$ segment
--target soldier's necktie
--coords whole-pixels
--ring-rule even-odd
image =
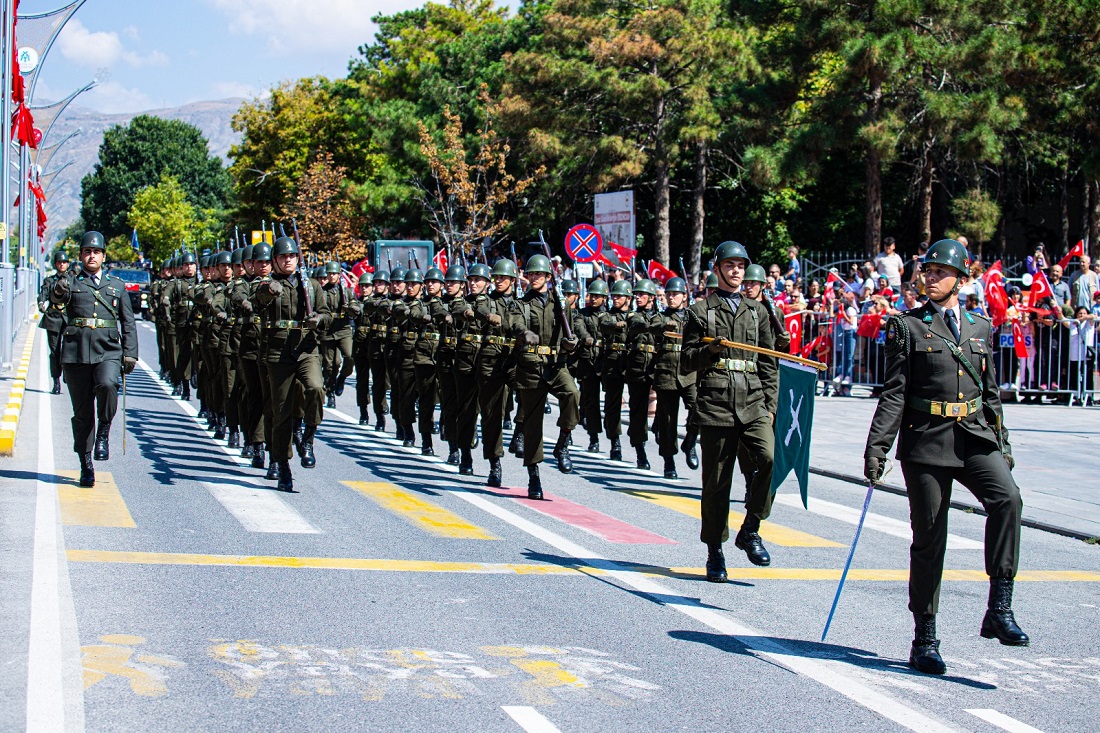
[[[945,321],[953,336],[957,344],[961,341],[961,335],[956,320],[956,315],[953,308],[946,308],[943,314]]]

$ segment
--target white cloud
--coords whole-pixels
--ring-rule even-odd
[[[78,98],[77,103],[104,113],[126,113],[146,111],[156,106],[146,94],[138,89],[128,88],[117,82],[107,81],[99,84],[91,90]]]
[[[100,68],[113,65],[120,60],[135,68],[146,66],[166,65],[170,59],[163,53],[157,50],[143,56],[125,48],[117,32],[109,31],[90,31],[79,19],[71,19],[62,29],[58,37],[58,46],[63,56],[73,62],[89,68]],[[123,31],[127,36],[136,38],[137,30],[131,27]]]

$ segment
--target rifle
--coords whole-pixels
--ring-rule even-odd
[[[420,265],[414,249],[409,249],[409,256],[411,257],[416,269],[420,271]]]
[[[280,237],[287,237],[284,225],[280,222],[279,225]],[[274,230],[274,222],[273,224],[273,232]]]
[[[694,295],[694,287],[690,280],[682,257],[679,257],[680,273],[682,278],[684,279],[687,290],[688,300],[689,304],[693,304],[695,302]]]
[[[563,330],[567,339],[572,340],[574,337],[573,332],[557,290],[558,284],[554,269],[550,250],[544,238],[541,228],[539,231],[539,239],[544,251],[544,253],[550,263],[549,288],[550,290],[549,295],[552,299],[555,316],[562,325]]]
[[[296,221],[296,217],[292,217],[292,227],[294,234],[294,238],[297,244],[301,245],[301,242],[299,232]]]

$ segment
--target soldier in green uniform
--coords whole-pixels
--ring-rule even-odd
[[[687,410],[686,431],[685,439],[679,448],[686,453],[688,467],[694,469],[699,467],[695,447],[698,432],[695,412],[696,390],[696,374],[682,372],[679,366],[682,339],[670,338],[663,334],[670,333],[682,334],[687,316],[687,289],[685,281],[678,277],[672,277],[664,284],[668,305],[659,320],[660,332],[654,334],[659,345],[654,370],[654,388],[657,396],[656,413],[656,432],[660,455],[664,460],[664,477],[672,479],[677,478],[676,464],[679,412],[681,400]]]
[[[529,258],[525,268],[528,287],[522,298],[513,303],[510,331],[516,340],[516,384],[524,435],[524,463],[528,471],[528,498],[543,499],[539,465],[543,459],[543,432],[544,410],[549,392],[558,399],[560,412],[558,421],[559,433],[553,452],[560,472],[569,473],[573,469],[569,451],[569,436],[579,419],[579,392],[566,366],[568,355],[576,349],[579,340],[570,331],[571,314],[550,286],[551,264],[545,255],[537,254]]]
[[[423,455],[435,455],[432,436],[435,423],[435,408],[438,390],[436,357],[440,346],[441,336],[438,320],[446,314],[446,308],[441,299],[444,273],[436,267],[432,267],[423,276],[423,295],[411,302],[407,322],[408,330],[415,335],[413,358],[413,371],[416,396],[416,413]]]
[[[381,432],[385,431],[386,397],[391,384],[389,376],[387,357],[388,351],[387,342],[388,338],[386,309],[392,305],[392,299],[390,293],[390,272],[383,270],[375,271],[372,281],[373,295],[364,305],[364,312],[371,325],[371,336],[368,347],[371,373],[371,402],[376,422],[374,431]]]
[[[492,273],[485,264],[477,263],[471,266],[466,279],[469,292],[462,300],[462,308],[457,306],[453,312],[458,325],[457,342],[454,360],[454,375],[456,395],[455,404],[456,420],[455,424],[456,438],[460,452],[459,475],[473,475],[472,450],[475,446],[476,428],[479,411],[479,390],[478,358],[483,338],[482,327],[476,315],[477,311],[488,297],[486,293]]]
[[[262,320],[257,312],[253,300],[258,280],[270,274],[270,246],[264,243],[245,246],[242,256],[246,277],[238,280],[231,292],[230,298],[239,325],[238,380],[240,387],[240,411],[243,448],[241,457],[250,457],[254,468],[265,468],[264,453],[267,400],[264,395],[270,391],[263,385],[267,378],[260,368],[260,343]]]
[[[441,437],[448,442],[448,463],[452,465],[462,465],[457,430],[457,387],[455,365],[455,358],[457,351],[460,319],[459,314],[466,310],[467,304],[464,295],[466,276],[465,268],[455,265],[448,267],[444,277],[444,292],[441,297],[442,311],[433,314],[433,320],[440,333],[439,347],[436,356],[436,377],[440,406],[440,427]],[[467,446],[467,456],[471,455]]]
[[[627,280],[617,280],[610,291],[612,306],[600,319],[600,331],[603,343],[603,358],[601,382],[604,393],[604,428],[611,442],[610,455],[611,460],[622,460],[621,435],[622,401],[626,378],[628,355],[628,341],[627,330],[632,298],[632,288]]]
[[[345,381],[355,367],[352,357],[353,332],[352,327],[352,313],[349,306],[355,301],[354,292],[341,283],[341,267],[339,262],[331,261],[324,266],[325,279],[323,287],[333,319],[332,323],[323,335],[321,344],[327,400],[326,407],[336,408],[335,398],[343,393]]]
[[[774,348],[774,335],[766,308],[760,302],[744,297],[741,288],[749,257],[741,243],[726,241],[714,253],[718,289],[689,308],[679,366],[684,373],[696,373],[696,407],[702,455],[701,540],[708,547],[707,581],[726,582],[727,578],[722,543],[728,540],[729,501],[739,443],[744,445],[756,471],[746,508],[746,516],[734,542],[755,565],[770,565],[770,557],[759,536],[760,522],[769,516],[773,497],[770,487],[774,448],[774,417],[777,406],[778,365],[774,357],[722,346],[721,339],[770,349]]]
[[[359,425],[368,425],[371,402],[371,371],[370,352],[374,337],[368,306],[373,299],[373,272],[363,272],[357,281],[359,296],[348,305],[349,311],[355,319],[352,349],[352,357],[356,378],[356,401],[359,412]]]
[[[61,394],[61,378],[62,372],[61,363],[60,342],[65,329],[64,305],[50,303],[50,294],[58,280],[66,276],[69,264],[68,258],[63,249],[54,252],[53,263],[56,272],[44,279],[38,294],[38,306],[42,316],[39,327],[47,332],[50,375],[53,382],[50,394],[57,395]]]
[[[174,393],[186,401],[191,398],[191,382],[194,366],[193,339],[192,335],[193,325],[192,313],[194,308],[194,289],[197,284],[197,262],[194,253],[186,252],[177,258],[178,270],[172,287],[162,299],[162,304],[171,310],[177,343],[175,369],[173,377]]]
[[[386,341],[384,353],[390,394],[390,412],[396,424],[395,438],[412,445],[413,436],[405,436],[405,427],[401,420],[401,403],[402,375],[400,371],[404,337],[399,320],[403,322],[404,314],[398,314],[398,307],[404,300],[406,292],[406,269],[400,266],[392,269],[390,275],[390,298],[382,305],[386,318]]]
[[[159,278],[151,288],[150,299],[151,311],[156,329],[158,342],[158,362],[160,366],[160,379],[171,384],[175,365],[176,339],[170,308],[163,306],[163,298],[171,289],[174,278],[173,259],[163,261]]]
[[[641,469],[649,469],[650,465],[645,450],[648,434],[648,416],[649,400],[653,385],[656,341],[663,331],[665,323],[656,307],[657,288],[653,281],[641,278],[632,289],[636,309],[627,316],[627,347],[625,363],[625,375],[628,392],[628,436],[631,446],[636,450],[636,466]]]
[[[120,373],[131,373],[138,361],[138,343],[134,316],[124,281],[107,275],[102,269],[106,247],[105,239],[99,232],[89,231],[82,236],[80,248],[81,270],[56,279],[50,291],[50,304],[63,307],[66,326],[61,347],[61,361],[74,413],[72,420],[74,448],[80,459],[80,486],[91,487],[95,482],[93,460],[108,460],[110,428],[117,409]]]
[[[227,286],[226,297],[230,326],[229,345],[223,349],[223,360],[227,361],[224,368],[232,371],[233,377],[228,398],[227,419],[229,424],[228,447],[241,448],[241,457],[251,458],[255,450],[247,436],[252,404],[247,398],[241,362],[241,342],[247,319],[237,306],[236,300],[238,296],[248,297],[252,275],[252,259],[253,246],[249,245],[233,250],[232,278]]]
[[[212,321],[211,326],[216,338],[216,345],[211,358],[217,360],[218,395],[221,402],[218,408],[216,439],[227,439],[227,447],[239,448],[239,428],[237,355],[240,349],[240,333],[232,299],[237,279],[237,268],[243,267],[243,251],[239,248],[231,252],[221,252],[216,257],[215,265],[217,278],[220,282],[211,301]]]
[[[273,279],[262,281],[256,292],[257,303],[263,310],[267,336],[265,353],[271,388],[273,422],[271,454],[278,467],[278,489],[285,491],[294,491],[289,463],[294,419],[293,389],[296,384],[301,386],[304,397],[305,428],[299,451],[302,466],[309,469],[316,465],[313,446],[315,433],[323,418],[324,391],[317,333],[325,328],[331,320],[328,304],[317,284],[298,271],[299,251],[297,243],[289,237],[279,237],[273,247],[276,269]]]
[[[580,412],[590,440],[586,451],[591,453],[599,451],[599,439],[602,429],[601,406],[600,402],[601,390],[602,342],[600,323],[603,316],[607,311],[606,304],[609,292],[605,280],[593,280],[588,287],[585,307],[580,310],[577,321],[583,323],[585,336],[580,341],[577,353],[577,368],[580,391]]]
[[[515,369],[512,353],[515,342],[511,336],[512,304],[515,300],[513,291],[518,272],[515,263],[503,257],[495,263],[492,272],[493,290],[488,296],[476,300],[476,314],[481,332],[481,345],[477,359],[477,371],[480,383],[478,397],[481,419],[483,455],[491,463],[486,485],[496,487],[502,486],[502,469],[500,459],[503,454],[503,419],[507,385],[514,381]]]
[[[419,309],[424,281],[422,271],[415,269],[405,270],[404,279],[404,297],[394,305],[392,324],[399,329],[400,339],[395,355],[394,380],[394,398],[398,404],[397,422],[400,430],[403,447],[413,447],[415,443],[414,425],[418,398],[415,367],[416,345],[419,334],[409,317],[414,308]],[[431,445],[430,428],[427,433],[426,444]]]
[[[943,674],[946,668],[940,653],[935,624],[948,532],[948,516],[953,482],[958,479],[982,504],[986,512],[985,566],[990,582],[988,608],[979,631],[984,638],[996,638],[1004,645],[1027,646],[1030,639],[1015,622],[1011,605],[1014,579],[1018,566],[1022,504],[1020,493],[1011,473],[1014,462],[1004,421],[992,351],[993,330],[990,320],[959,307],[958,290],[971,265],[965,246],[955,240],[940,240],[927,251],[922,268],[930,301],[922,307],[893,316],[887,324],[885,384],[868,435],[865,453],[865,476],[873,483],[881,479],[887,454],[897,436],[897,452],[910,502],[913,537],[910,553],[909,609],[914,614],[915,630],[909,664],[924,673]]]

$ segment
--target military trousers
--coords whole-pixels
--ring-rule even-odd
[[[418,431],[423,441],[430,441],[434,427],[435,415],[435,408],[438,390],[436,364],[416,364],[413,368],[415,379],[416,403],[416,412],[418,420]]]
[[[264,399],[264,393],[269,391],[263,387],[264,375],[261,374],[259,361],[255,358],[241,358],[239,364],[239,374],[242,387],[241,392],[243,409],[241,414],[242,418],[242,432],[247,443],[265,442],[264,410],[268,401]]]
[[[203,347],[202,352],[202,357],[200,369],[200,381],[202,389],[200,396],[206,403],[208,409],[220,415],[226,413],[226,396],[224,392],[224,387],[222,371],[222,359],[216,348]]]
[[[729,539],[729,508],[733,474],[737,458],[739,444],[743,444],[754,462],[755,472],[746,507],[745,523],[754,529],[770,515],[773,498],[770,488],[774,455],[774,430],[770,415],[766,414],[748,423],[737,422],[734,426],[700,426],[699,442],[701,451],[702,492],[701,499],[701,541],[709,546],[721,544]]]
[[[656,390],[657,399],[655,420],[657,427],[656,431],[659,448],[659,455],[664,458],[675,457],[679,450],[678,432],[679,410],[681,400],[687,410],[686,428],[689,435],[694,435],[698,429],[694,423],[695,413],[696,385],[692,383],[678,390]]]
[[[652,387],[652,380],[635,380],[627,383],[628,397],[628,437],[631,446],[636,447],[644,446],[648,438],[649,418],[648,414]]]
[[[591,438],[597,439],[601,433],[601,407],[600,400],[601,390],[600,377],[593,372],[580,376],[580,412],[583,417],[585,428]]]
[[[371,364],[365,343],[356,346],[352,358],[356,380],[356,403],[361,415],[366,416],[371,406]]]
[[[295,388],[301,387],[301,404],[306,425],[319,426],[323,418],[324,387],[322,379],[320,355],[315,351],[300,354],[295,362],[267,362],[271,393],[272,411],[274,418],[271,438],[273,443],[270,448],[273,460],[289,460],[291,456],[291,446],[295,410],[293,405]]]
[[[510,357],[507,353],[493,354],[486,354],[484,348],[478,361],[478,375],[480,379],[480,387],[478,393],[478,401],[481,417],[482,444],[483,456],[487,459],[503,457],[503,428],[504,410],[511,370]]]
[[[402,425],[400,410],[400,393],[399,372],[402,361],[400,347],[387,346],[384,350],[384,361],[386,370],[389,393],[389,409],[391,416],[398,425]]]
[[[50,378],[55,379],[60,378],[62,374],[61,355],[61,346],[62,332],[58,331],[47,330],[47,339],[49,355],[49,364]]]
[[[394,381],[393,386],[394,400],[397,404],[397,410],[396,419],[399,426],[410,428],[415,423],[417,398],[415,368],[412,353],[404,354],[399,354],[393,374]]]
[[[192,329],[188,327],[176,327],[176,358],[172,380],[175,385],[190,381],[192,374],[193,362]]]
[[[948,533],[948,518],[953,481],[957,480],[980,501],[987,514],[985,533],[985,569],[990,578],[1014,578],[1018,568],[1022,504],[1020,492],[1003,457],[997,448],[969,439],[962,467],[943,467],[904,461],[900,461],[909,500],[913,540],[910,550],[909,608],[913,613],[932,614],[937,613]]]
[[[454,365],[454,351],[441,351],[437,356],[436,380],[440,407],[440,434],[448,443],[456,441],[457,419],[456,401],[457,397],[457,386]]]
[[[171,381],[176,382],[175,378],[178,348],[178,343],[175,331],[169,324],[163,324],[161,327],[164,332],[163,341],[163,350],[160,363],[161,369],[166,371]]]
[[[258,358],[256,363],[260,377],[260,384],[262,404],[262,418],[261,423],[263,431],[262,438],[270,452],[273,441],[274,414],[270,371],[268,362],[262,358]]]
[[[240,423],[238,384],[237,361],[236,356],[221,354],[220,359],[219,379],[220,383],[220,391],[223,397],[223,407],[222,411],[226,417],[227,425],[231,431],[237,430]]]
[[[475,442],[477,421],[479,413],[479,395],[480,385],[477,375],[473,370],[472,365],[467,369],[462,363],[462,357],[458,356],[456,360],[456,368],[454,372],[455,390],[454,410],[455,414],[455,438],[460,448],[472,448]]]
[[[389,371],[383,355],[379,354],[370,356],[371,386],[371,402],[376,420],[381,421],[386,413],[386,402],[387,392],[390,388]]]
[[[109,359],[96,364],[63,364],[63,371],[73,410],[73,416],[71,421],[74,443],[74,451],[78,454],[89,453],[93,450],[97,421],[99,425],[108,425],[113,421],[118,405],[118,391],[122,364],[120,359]]]
[[[560,367],[546,366],[537,387],[516,389],[519,402],[518,418],[522,421],[524,443],[524,465],[528,466],[540,464],[544,459],[544,429],[545,407],[548,394],[552,394],[557,398],[559,405],[559,416],[557,424],[561,431],[570,432],[579,422],[579,391],[572,377],[564,366]],[[522,383],[530,383],[528,379]]]
[[[623,401],[623,392],[626,383],[622,375],[616,372],[608,373],[605,366],[605,373],[602,378],[601,385],[604,392],[604,430],[608,438],[618,438],[622,432],[621,424]]]
[[[338,383],[342,384],[352,372],[354,365],[352,354],[353,342],[351,332],[339,338],[322,341],[321,348],[326,391],[331,392],[336,390]]]

